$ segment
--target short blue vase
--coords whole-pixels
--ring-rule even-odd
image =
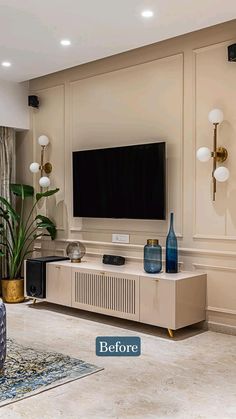
[[[166,273],[177,273],[178,271],[178,247],[177,238],[174,231],[174,214],[175,213],[171,212],[170,217],[170,226],[168,234],[166,240]]]
[[[0,372],[2,369],[5,361],[6,355],[6,311],[5,304],[0,300]]]
[[[144,247],[144,268],[145,272],[152,274],[159,273],[162,269],[162,249],[158,242],[158,240],[154,239],[149,239]]]

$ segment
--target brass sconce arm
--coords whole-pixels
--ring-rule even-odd
[[[217,167],[217,163],[222,163],[226,161],[228,157],[228,152],[225,147],[217,147],[218,131],[218,126],[223,120],[223,112],[218,109],[213,109],[209,114],[208,118],[213,125],[214,129],[213,134],[213,149],[212,153],[207,147],[202,147],[197,150],[197,158],[202,162],[208,162],[212,157],[213,161],[212,179],[213,187],[213,201],[215,201],[216,195],[216,181],[222,182],[226,181],[229,177],[229,171],[226,167],[222,166]]]
[[[49,162],[48,162],[44,164],[44,159],[45,147],[47,146],[41,146],[41,162],[40,167],[41,177],[45,174],[43,173],[50,174],[52,171],[52,164]]]
[[[46,135],[42,135],[38,138],[38,142],[41,147],[41,156],[40,165],[36,162],[31,163],[30,168],[31,173],[36,173],[40,172],[41,176],[39,180],[40,189],[45,188],[50,186],[50,180],[48,176],[45,176],[45,174],[48,175],[52,172],[52,165],[50,162],[44,163],[44,159],[45,149],[46,147],[49,143],[49,139]]]

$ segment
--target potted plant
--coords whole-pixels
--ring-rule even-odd
[[[39,214],[35,216],[34,213],[36,206],[41,199],[55,194],[59,189],[50,190],[35,194],[33,186],[18,184],[10,184],[10,191],[16,196],[19,201],[19,211],[15,210],[13,206],[4,198],[0,196],[0,256],[6,256],[8,274],[7,279],[2,279],[2,292],[4,301],[11,303],[24,301],[24,280],[21,276],[23,263],[27,255],[33,251],[34,242],[38,237],[49,236],[53,241],[56,236],[56,226],[49,218]],[[35,195],[35,199],[28,213],[25,213],[25,200]]]

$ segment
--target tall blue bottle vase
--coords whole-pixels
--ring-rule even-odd
[[[168,234],[166,240],[166,273],[177,273],[178,271],[178,247],[177,238],[174,231],[174,214],[175,213],[171,212],[170,217],[170,225]]]

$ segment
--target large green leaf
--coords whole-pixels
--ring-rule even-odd
[[[49,190],[45,192],[39,193],[36,194],[36,199],[38,202],[41,198],[45,197],[48,197],[52,195],[53,195],[59,191],[59,188],[57,188],[53,190]]]
[[[52,240],[54,240],[56,236],[56,227],[55,225],[49,218],[42,215],[37,215],[36,220],[40,220],[39,224],[38,222],[36,227],[46,229],[50,235]]]
[[[8,213],[11,217],[13,220],[18,222],[20,220],[20,216],[19,215],[14,209],[8,201],[4,198],[0,196],[0,202],[5,206]]]
[[[23,200],[26,197],[30,197],[34,196],[34,189],[33,187],[29,185],[19,184],[11,184],[10,186],[10,190],[12,191],[14,195],[21,197],[22,197]]]

